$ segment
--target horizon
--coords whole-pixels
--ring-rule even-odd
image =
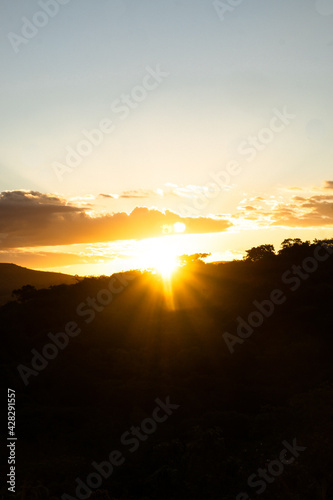
[[[286,238],[330,238],[333,227],[333,183],[331,169],[333,124],[329,118],[332,112],[331,24],[333,12],[328,1],[310,1],[266,5],[259,1],[249,5],[244,2],[225,10],[220,2],[205,3],[182,0],[165,5],[160,1],[152,5],[146,0],[137,5],[124,2],[104,3],[96,7],[88,1],[50,3],[42,0],[37,2],[1,4],[3,44],[0,53],[4,67],[2,101],[3,148],[0,159],[0,260],[36,269],[84,275],[96,275],[143,267],[161,251],[174,255],[210,252],[214,260],[230,260],[243,257],[247,248],[270,242],[276,247]]]
[[[7,456],[0,499],[33,500],[249,500],[262,493],[265,499],[332,500],[333,373],[332,369],[333,231],[333,58],[333,0],[95,0],[12,0],[0,3],[1,114],[0,185],[0,316],[7,427],[2,430]]]

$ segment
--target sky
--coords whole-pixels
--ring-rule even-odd
[[[243,257],[246,248],[270,242],[278,249],[283,239],[290,237],[311,239],[333,237],[333,176],[332,171],[333,131],[331,90],[333,86],[333,0],[225,0],[139,0],[12,0],[0,3],[1,27],[0,59],[2,71],[0,94],[1,108],[0,193],[0,262],[11,262],[35,269],[53,270],[74,274],[109,274],[118,270],[148,266],[163,252],[178,254],[202,252],[212,253],[210,260],[226,260]]]

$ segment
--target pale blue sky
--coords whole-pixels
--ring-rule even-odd
[[[53,18],[39,14],[42,2],[54,4],[55,0],[11,0],[0,2],[0,52],[1,76],[0,97],[1,113],[0,190],[33,190],[57,195],[75,204],[91,203],[96,213],[101,210],[105,213],[129,212],[137,206],[155,206],[158,210],[168,209],[180,214],[183,203],[194,206],[190,195],[198,189],[202,192],[211,180],[210,173],[222,171],[231,160],[241,164],[241,173],[230,180],[230,187],[200,208],[200,215],[227,214],[241,236],[214,235],[214,251],[244,250],[241,235],[253,244],[266,243],[265,223],[277,221],[293,237],[296,217],[302,218],[300,236],[327,236],[333,224],[329,223],[331,211],[327,196],[332,178],[333,136],[333,56],[333,0],[244,0],[221,20],[211,0],[71,0],[61,6]],[[60,183],[53,165],[66,164],[67,148],[77,149],[84,136],[82,131],[97,128],[103,119],[113,120],[113,129],[70,173],[65,172]],[[112,103],[142,84],[148,73],[159,65],[162,72],[168,73],[124,119],[111,108]],[[268,129],[277,109],[295,116],[281,132],[274,132],[269,142],[257,152],[252,161],[240,153],[240,145]],[[46,21],[26,43],[13,42],[13,33],[21,36],[25,18],[38,24]],[[210,251],[201,235],[196,251]],[[283,230],[277,229],[270,233],[280,240]],[[114,198],[98,197],[99,193],[116,194]],[[256,203],[255,214],[251,220],[251,206]],[[292,198],[300,192],[305,198]],[[291,191],[290,186],[304,191]],[[2,258],[15,260],[11,255]]]
[[[40,7],[36,1],[12,0],[1,4],[1,65],[2,69],[1,118],[2,153],[0,157],[2,189],[24,188],[69,193],[99,192],[102,179],[113,190],[157,187],[165,182],[184,183],[204,183],[207,169],[213,170],[234,156],[239,142],[265,125],[274,107],[285,105],[297,116],[292,128],[263,160],[274,169],[274,182],[299,182],[302,178],[312,182],[321,175],[324,180],[329,174],[332,146],[326,135],[331,134],[332,88],[333,16],[319,15],[316,0],[245,1],[220,20],[211,1],[197,0],[103,1],[73,0],[60,7],[58,14],[15,54],[7,36],[9,32],[20,34],[23,15],[31,20]],[[129,91],[142,80],[147,64],[153,67],[158,63],[171,75],[122,123],[118,123],[115,132],[101,148],[97,148],[60,186],[51,168],[52,161],[63,161],[66,145],[76,146],[81,137],[80,130],[94,128],[104,116],[112,118],[110,103],[122,93]],[[307,138],[307,123],[314,119],[321,120],[325,136]],[[276,154],[285,159],[285,165],[276,165]],[[252,165],[252,178],[262,166]],[[333,2],[322,0],[326,7]],[[313,160],[321,164],[314,169]]]

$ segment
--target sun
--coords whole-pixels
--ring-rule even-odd
[[[138,262],[138,267],[142,269],[150,269],[162,276],[165,281],[170,279],[172,275],[177,269],[179,266],[178,257],[179,253],[179,246],[176,241],[172,241],[169,237],[165,236],[166,237],[154,238],[145,241],[142,245],[140,258]]]
[[[163,279],[170,279],[172,275],[175,271],[179,265],[176,256],[170,254],[167,249],[163,249],[153,260],[153,268],[161,275]]]
[[[175,222],[173,226],[175,233],[181,233],[185,232],[186,228],[186,226],[185,224],[181,222],[177,222],[176,224]]]

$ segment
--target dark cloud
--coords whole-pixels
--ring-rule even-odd
[[[186,234],[217,232],[222,232],[232,225],[227,219],[214,219],[207,217],[189,218],[182,218],[177,214],[170,211],[162,212],[158,210],[141,207],[137,207],[129,214],[121,212],[93,217],[86,208],[76,206],[57,196],[35,192],[17,191],[8,191],[0,194],[0,234],[4,235],[0,239],[0,248],[17,248],[39,246],[62,245],[148,238],[173,233],[173,223],[182,222],[186,225]]]
[[[49,204],[66,205],[66,200],[62,199],[57,196],[41,193],[36,191],[31,191],[16,190],[12,191],[5,191],[0,194],[0,200],[3,207],[5,202],[10,203],[20,203],[29,204],[29,206],[41,204]]]
[[[324,188],[327,189],[333,189],[333,181],[325,181]]]

